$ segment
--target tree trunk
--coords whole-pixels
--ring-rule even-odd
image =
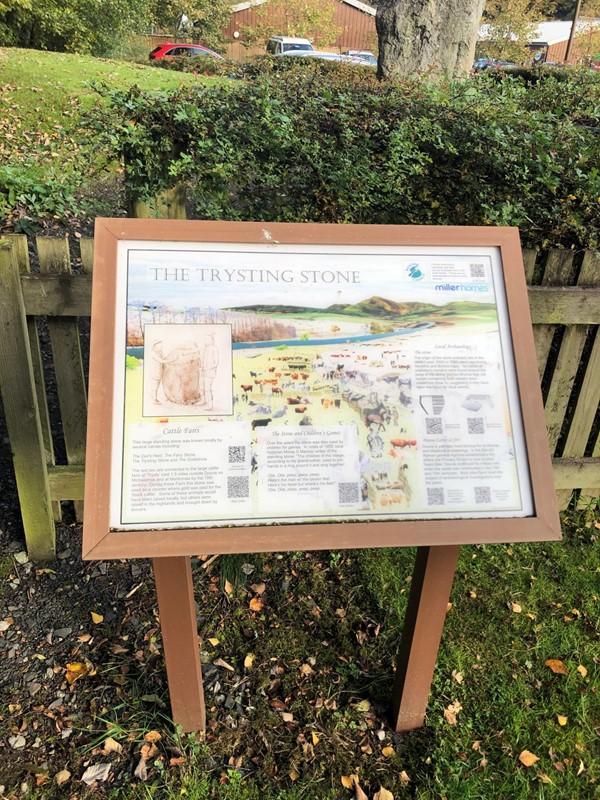
[[[478,31],[485,0],[381,0],[377,10],[376,23],[379,42],[379,55],[378,76],[384,78],[409,77],[420,71],[451,77],[467,76],[473,62]]]

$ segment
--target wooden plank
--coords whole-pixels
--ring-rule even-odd
[[[554,250],[549,252],[542,280],[542,285],[549,286],[564,286],[569,285],[570,279],[572,273],[573,253],[569,251]],[[534,327],[534,332],[538,370],[541,379],[544,375],[551,346],[556,329],[554,325],[541,324]]]
[[[555,488],[558,490],[567,489],[572,490],[584,486],[591,486],[600,485],[600,458],[592,456],[588,458],[554,458],[552,459]]]
[[[600,397],[600,330],[596,335],[595,341],[586,367],[583,381],[572,417],[563,455],[570,456],[582,456],[585,451],[592,428],[597,410]]]
[[[526,283],[531,284],[533,280],[535,269],[537,253],[535,249],[523,249],[523,258]]]
[[[48,467],[48,478],[51,497],[59,499],[82,500],[84,496],[84,476],[85,470],[84,465],[62,465],[58,466]]]
[[[578,286],[597,286],[600,282],[600,252],[592,251],[586,251],[583,258],[579,277],[577,282]]]
[[[173,187],[166,189],[149,202],[141,200],[135,200],[131,209],[131,215],[136,218],[148,218],[177,219],[182,220],[186,219],[186,185],[180,182]]]
[[[190,557],[163,557],[153,559],[153,564],[156,586],[163,643],[163,649],[167,674],[173,722],[185,733],[203,731],[205,727],[205,708],[197,628],[197,621]]]
[[[588,330],[586,326],[570,326],[566,331],[561,344],[557,361],[545,405],[545,414],[550,450],[554,453],[563,425],[572,390]]]
[[[80,240],[80,249],[82,268],[85,273],[91,274],[93,270],[93,251],[94,241],[92,237],[82,237]]]
[[[91,294],[92,280],[90,275],[72,275],[68,274],[50,275],[40,275],[36,274],[22,277],[22,290],[26,311],[28,315],[68,316],[66,317],[90,316],[91,310]]]
[[[539,324],[563,324],[567,325],[580,324],[600,324],[600,288],[558,287],[529,287],[528,292],[532,322]]]
[[[68,464],[83,464],[85,460],[85,445],[87,417],[87,399],[80,345],[79,333],[76,318],[48,318],[48,325],[51,341],[63,431]],[[68,243],[66,239],[38,237],[37,241],[40,269],[43,273],[70,273],[71,269]],[[76,516],[78,520],[82,518],[82,505],[79,500],[76,504]]]
[[[55,554],[55,530],[50,499],[45,449],[37,400],[24,305],[22,297],[18,265],[10,243],[0,242],[0,336],[2,343],[0,350],[0,386],[13,458],[13,462],[27,547],[30,558],[35,561],[53,558]]]
[[[47,464],[52,466],[55,462],[55,457],[46,392],[43,363],[36,321],[33,317],[28,316],[27,321],[28,336],[35,382],[37,400],[39,412]],[[19,234],[12,234],[5,237],[12,243],[15,250],[20,273],[22,275],[31,273],[27,236]],[[62,514],[60,502],[53,502],[52,507],[55,521],[60,522],[62,518]]]

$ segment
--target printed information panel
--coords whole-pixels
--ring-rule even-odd
[[[534,512],[499,248],[482,246],[421,246],[120,241],[118,246],[112,450],[121,454],[111,468],[110,530],[216,527],[298,522],[513,517],[531,516]]]

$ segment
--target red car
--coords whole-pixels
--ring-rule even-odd
[[[194,44],[174,43],[165,43],[156,47],[149,55],[150,60],[156,60],[165,58],[169,58],[181,56],[204,56],[211,57],[216,60],[223,60],[223,57],[217,53],[203,46]]]

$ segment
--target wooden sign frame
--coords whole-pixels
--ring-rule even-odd
[[[174,722],[185,732],[204,730],[206,721],[190,555],[201,553],[231,553],[417,545],[417,554],[398,657],[391,706],[391,724],[398,733],[422,726],[455,569],[461,544],[560,539],[561,534],[547,440],[518,230],[497,228],[280,224],[101,219],[96,221],[92,314],[92,329],[83,547],[83,559],[153,557],[166,667]],[[526,516],[491,518],[374,521],[216,527],[192,529],[110,530],[111,464],[116,457],[113,432],[115,384],[117,269],[119,243],[123,242],[210,243],[309,245],[443,247],[495,248],[499,254],[514,366],[514,377],[522,431],[521,446],[528,466],[532,513]]]
[[[202,553],[230,553],[396,546],[426,546],[559,539],[560,531],[542,404],[518,230],[503,228],[280,224],[101,219],[96,222],[92,320],[92,327],[83,555],[85,559],[184,556]],[[121,241],[148,242],[206,242],[315,245],[392,245],[497,248],[502,262],[505,291],[534,510],[531,516],[511,518],[413,520],[235,526],[169,530],[109,530],[110,461],[120,455],[113,452],[112,411],[115,368],[115,314],[117,248]]]

